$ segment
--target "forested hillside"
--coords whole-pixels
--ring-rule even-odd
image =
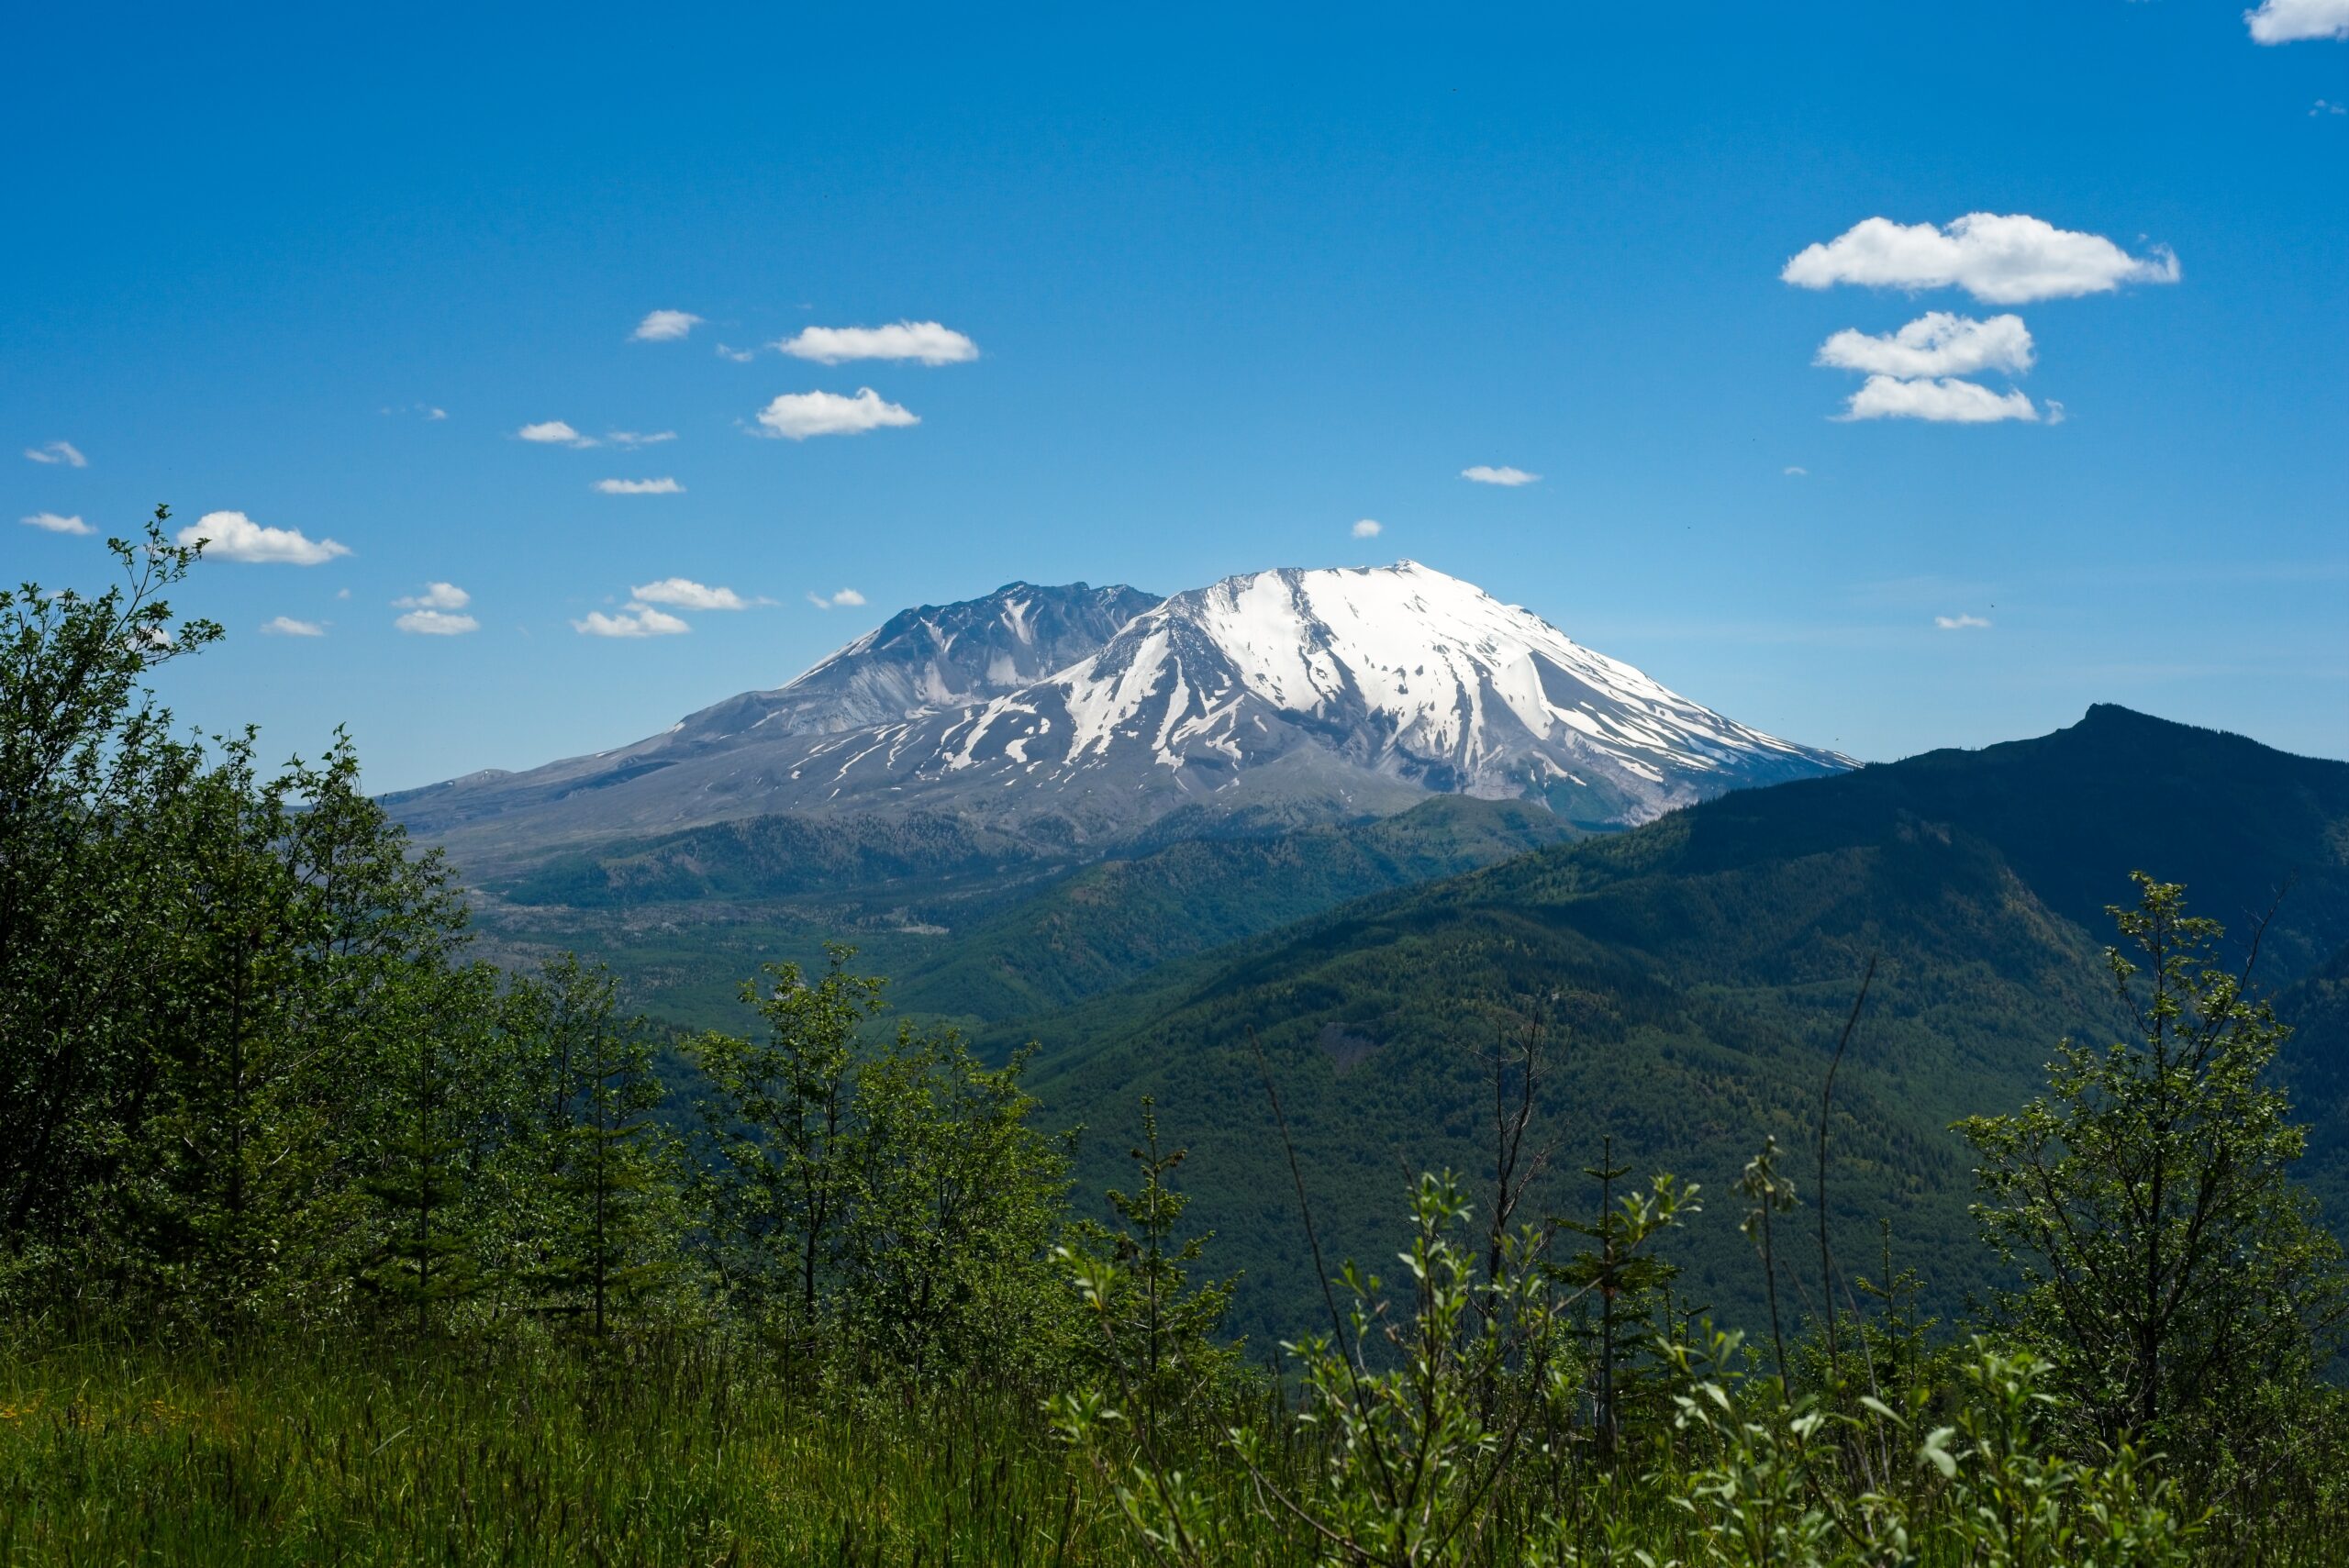
[[[667,1021],[700,1028],[729,1017],[741,964],[764,954],[818,962],[827,940],[843,936],[894,975],[899,1006],[974,1024],[999,1024],[1063,1006],[1146,973],[1159,964],[1272,930],[1355,898],[1471,871],[1581,833],[1537,805],[1439,796],[1388,817],[1306,827],[1259,818],[1171,824],[1128,852],[1085,863],[1046,863],[998,851],[998,842],[962,817],[830,820],[765,817],[549,860],[528,875],[486,888],[481,923],[497,949],[520,962],[568,947],[595,951],[625,975],[637,997]]]
[[[1174,966],[1056,1017],[1021,1021],[1000,1034],[1043,1042],[1035,1090],[1058,1115],[1100,1126],[1140,1090],[1193,1142],[1197,1211],[1252,1268],[1242,1318],[1267,1327],[1290,1305],[1274,1284],[1310,1271],[1276,1198],[1283,1182],[1249,1036],[1260,1037],[1281,1078],[1317,1189],[1345,1247],[1367,1244],[1385,1176],[1403,1164],[1475,1168],[1486,1138],[1487,1056],[1495,1040],[1541,1019],[1556,1057],[1546,1108],[1568,1136],[1544,1201],[1587,1207],[1572,1177],[1611,1137],[1618,1160],[1723,1184],[1758,1128],[1793,1143],[1815,1124],[1828,1057],[1871,956],[1881,962],[1835,1095],[1839,1247],[1874,1256],[1879,1219],[1891,1221],[1895,1264],[1920,1266],[1945,1311],[1987,1282],[1966,1247],[1971,1161],[1949,1125],[1969,1108],[2027,1093],[2061,1036],[2105,1041],[2125,1027],[2098,957],[2132,871],[2154,867],[2187,880],[2199,908],[2222,913],[2236,953],[2266,919],[2254,984],[2269,995],[2284,991],[2349,939],[2349,764],[2291,757],[2245,740],[2101,706],[2068,730],[1975,752],[1939,752],[1833,778],[1728,795],[1624,835],[1564,845],[1451,881],[1364,900],[1240,950]],[[1731,1236],[1692,1242],[1696,1299],[1750,1312],[1755,1305]],[[2311,1012],[2309,1040],[2286,1057],[2323,1083],[2342,1048],[2313,988],[2290,999]],[[1114,1150],[1095,1149],[1091,1175],[1114,1166]]]

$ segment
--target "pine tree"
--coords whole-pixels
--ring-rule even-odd
[[[1585,1320],[1577,1331],[1591,1356],[1592,1407],[1601,1443],[1610,1451],[1620,1437],[1624,1411],[1647,1405],[1664,1381],[1637,1347],[1653,1342],[1658,1336],[1638,1331],[1665,1309],[1669,1287],[1679,1268],[1640,1248],[1644,1237],[1638,1209],[1617,1203],[1614,1185],[1631,1173],[1631,1168],[1612,1162],[1611,1137],[1603,1140],[1601,1163],[1583,1171],[1598,1184],[1598,1206],[1592,1220],[1559,1220],[1559,1229],[1590,1238],[1597,1246],[1585,1249],[1555,1271],[1562,1281],[1598,1298],[1596,1325]]]
[[[1099,1322],[1107,1340],[1096,1349],[1124,1374],[1136,1421],[1155,1422],[1199,1391],[1218,1386],[1237,1359],[1237,1352],[1216,1340],[1238,1277],[1193,1284],[1190,1277],[1212,1236],[1196,1235],[1176,1240],[1179,1223],[1190,1199],[1170,1181],[1187,1156],[1186,1149],[1164,1150],[1161,1144],[1153,1098],[1144,1095],[1141,1108],[1141,1139],[1128,1151],[1141,1179],[1136,1192],[1107,1191],[1105,1197],[1119,1223],[1112,1231],[1092,1224],[1075,1228],[1059,1255],[1071,1267],[1097,1269],[1097,1255],[1108,1253],[1116,1286],[1100,1304]]]
[[[382,1244],[362,1274],[364,1281],[395,1314],[411,1314],[417,1337],[429,1333],[435,1311],[473,1295],[483,1284],[474,1254],[475,1229],[469,1208],[468,1141],[462,1128],[469,1110],[460,1103],[453,1045],[430,1029],[418,1029],[406,1041],[405,1070],[396,1081],[392,1128],[381,1145],[379,1172],[362,1181],[361,1189],[383,1207],[386,1220]]]
[[[661,1103],[662,1087],[652,1070],[652,1047],[641,1020],[619,1019],[615,987],[608,974],[567,957],[548,967],[545,980],[561,999],[560,1045],[551,1063],[546,1138],[548,1186],[556,1210],[540,1280],[553,1309],[584,1317],[595,1337],[603,1339],[613,1318],[633,1309],[666,1273],[665,1244],[676,1218],[666,1212],[673,1184],[666,1144],[650,1114]]]

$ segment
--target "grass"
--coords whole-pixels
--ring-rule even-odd
[[[664,1347],[600,1362],[543,1350],[400,1351],[276,1343],[264,1350],[64,1345],[12,1353],[0,1365],[0,1563],[322,1563],[941,1564],[1094,1564],[1132,1561],[1113,1507],[1057,1444],[1044,1440],[1036,1401],[1007,1389],[949,1391],[911,1412],[882,1401],[824,1394],[744,1362]]]
[[[931,1388],[911,1401],[796,1377],[753,1353],[718,1354],[685,1340],[594,1356],[539,1341],[395,1348],[348,1340],[173,1345],[92,1339],[0,1343],[0,1564],[638,1564],[687,1568],[767,1564],[1084,1568],[1149,1561],[1101,1477],[1047,1429],[1040,1390],[990,1382]],[[1587,1562],[1629,1561],[1635,1546],[1664,1561],[1708,1561],[1690,1490],[1695,1455],[1666,1421],[1652,1428],[1611,1473],[1580,1447],[1527,1453],[1497,1491],[1489,1528],[1465,1560],[1479,1568],[1519,1563],[1529,1540],[1557,1550],[1556,1520]],[[2203,1540],[2198,1562],[2319,1565],[2344,1561],[2331,1462],[2288,1467],[2322,1484],[2254,1487]],[[1176,1440],[1186,1471],[1214,1497],[1211,1561],[1286,1568],[1316,1561],[1315,1541],[1264,1511],[1208,1437],[1225,1420],[1269,1423],[1262,1401],[1208,1411]],[[1329,1457],[1305,1429],[1271,1422],[1274,1478],[1295,1496],[1314,1498]],[[1937,1564],[1976,1561],[1937,1527],[1914,1542],[1915,1561]],[[2342,1424],[2328,1418],[2306,1433],[2316,1449],[2330,1448]]]

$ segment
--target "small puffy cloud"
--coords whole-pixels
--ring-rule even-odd
[[[43,511],[20,517],[19,523],[54,533],[69,535],[88,535],[95,530],[78,515],[63,516],[50,512]]]
[[[423,593],[393,600],[394,607],[422,610],[461,610],[469,605],[471,596],[467,592],[450,583],[437,581],[429,584]]]
[[[721,342],[716,345],[716,351],[718,357],[737,362],[750,362],[755,356],[753,350],[745,349],[735,349]]]
[[[2028,397],[2017,389],[1999,395],[1980,384],[1957,379],[1909,380],[1873,374],[1851,398],[1840,419],[1911,418],[1928,421],[1976,424],[2011,420],[2036,421],[2041,416]]]
[[[394,624],[400,632],[416,635],[451,636],[467,634],[478,629],[478,622],[473,616],[429,609],[418,609],[398,616]]]
[[[703,318],[687,312],[671,309],[656,309],[647,314],[629,336],[632,341],[672,341],[685,339],[694,327],[702,323]]]
[[[1382,523],[1371,518],[1362,518],[1353,523],[1351,529],[1352,537],[1358,539],[1371,539],[1379,536],[1383,530]]]
[[[861,388],[853,398],[821,391],[777,395],[757,416],[758,423],[772,436],[798,440],[816,436],[861,433],[879,428],[907,427],[920,423],[918,417],[899,405],[886,402],[870,388]]]
[[[1982,321],[1947,312],[1931,312],[1885,336],[1869,336],[1854,329],[1840,330],[1821,344],[1814,362],[1820,366],[1910,379],[1969,375],[1987,370],[2021,373],[2032,368],[2034,351],[2032,337],[2021,317],[2008,313]]]
[[[1808,476],[1809,472],[1807,468],[1798,465],[1788,465],[1783,469],[1783,475],[1790,477],[1801,477]]]
[[[636,639],[683,634],[691,630],[688,622],[647,604],[632,603],[618,615],[592,610],[584,618],[572,621],[574,629],[583,635],[605,638]]]
[[[606,439],[616,445],[631,449],[671,441],[676,439],[676,432],[671,430],[659,432],[608,431]]]
[[[427,421],[444,421],[448,417],[445,409],[436,406],[427,406],[422,413]]]
[[[1475,465],[1463,470],[1460,476],[1475,483],[1510,487],[1521,486],[1537,482],[1542,476],[1512,466]]]
[[[674,577],[635,586],[629,592],[636,602],[698,611],[739,611],[751,607],[752,601],[745,599],[729,587],[707,585],[681,577]]]
[[[2308,112],[2310,117],[2340,117],[2349,114],[2349,106],[2320,98]]]
[[[206,557],[250,563],[281,563],[312,567],[351,553],[349,548],[328,538],[312,541],[298,529],[273,528],[255,524],[241,511],[219,511],[204,515],[195,525],[181,529],[176,538],[182,546],[192,546],[206,540]]]
[[[1934,624],[1940,630],[1987,629],[1992,624],[1988,619],[1969,614],[1961,614],[1954,616],[1939,615],[1934,617]]]
[[[592,438],[586,437],[564,421],[558,419],[524,425],[515,432],[517,439],[537,444],[557,444],[578,448],[591,448],[599,444]]]
[[[972,361],[978,357],[977,346],[969,337],[936,322],[901,321],[893,325],[875,328],[808,328],[775,345],[784,354],[827,364],[865,360],[914,361],[931,366]]]
[[[607,495],[672,495],[684,493],[684,487],[674,477],[638,479],[606,478],[596,482],[595,487],[598,492]]]
[[[833,607],[855,607],[864,606],[867,601],[863,594],[852,588],[843,588],[828,596],[819,593],[810,592],[806,595],[808,601],[820,610]]]
[[[451,583],[430,582],[421,593],[394,600],[394,606],[406,611],[393,623],[400,632],[416,635],[442,636],[462,635],[477,630],[479,622],[472,616],[461,613],[470,602],[470,594]]]
[[[2011,304],[2110,292],[2127,283],[2176,283],[2181,274],[2175,254],[2156,246],[2149,257],[2133,257],[2102,236],[2059,228],[2033,216],[1973,213],[1939,228],[1930,222],[1906,226],[1880,217],[1866,218],[1830,242],[1812,244],[1789,260],[1780,274],[1785,283],[1819,290],[1843,284],[1913,291],[1954,286],[1987,303]]]
[[[317,638],[326,635],[323,623],[303,620],[280,614],[259,628],[263,635]]]
[[[2252,39],[2266,46],[2319,39],[2349,39],[2349,0],[2266,0],[2255,9],[2243,13]]]
[[[84,455],[70,442],[62,440],[53,440],[36,448],[24,449],[24,456],[30,461],[46,465],[64,465],[78,469],[87,467],[87,461]]]

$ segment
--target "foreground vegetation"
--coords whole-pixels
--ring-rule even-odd
[[[1213,1240],[1185,1227],[1184,1153],[1139,1104],[1128,1179],[1096,1223],[1072,1203],[1072,1139],[1038,1126],[1021,1055],[990,1065],[951,1030],[897,1022],[844,948],[813,969],[777,964],[742,992],[748,1031],[666,1040],[626,1015],[610,978],[569,958],[513,976],[466,956],[462,902],[361,793],[349,750],[265,777],[246,741],[187,741],[145,694],[148,670],[218,635],[161,601],[195,561],[150,530],[116,547],[130,583],[106,595],[0,595],[0,1562],[2119,1564],[2336,1562],[2349,1528],[2349,1409],[2323,1376],[2349,1307],[2340,1251],[2289,1177],[2303,1140],[2270,1071],[2284,1033],[2176,887],[2141,877],[2107,963],[2133,1038],[2059,1050],[2042,1099],[1962,1126],[1977,1159],[1978,1227],[2009,1289],[1958,1325],[1928,1320],[1916,1275],[1840,1258],[1825,1223],[1838,1045],[1806,1148],[1763,1137],[1732,1192],[1632,1173],[1603,1149],[1574,1212],[1550,1212],[1544,1082],[1557,1068],[1538,1025],[1499,1040],[1482,1063],[1488,1160],[1474,1176],[1397,1174],[1394,1264],[1326,1260],[1271,1058],[1252,1052],[1324,1310],[1282,1345],[1233,1343]],[[1707,1322],[1662,1245],[1697,1226],[1740,1232],[1765,1307],[1745,1337]]]

